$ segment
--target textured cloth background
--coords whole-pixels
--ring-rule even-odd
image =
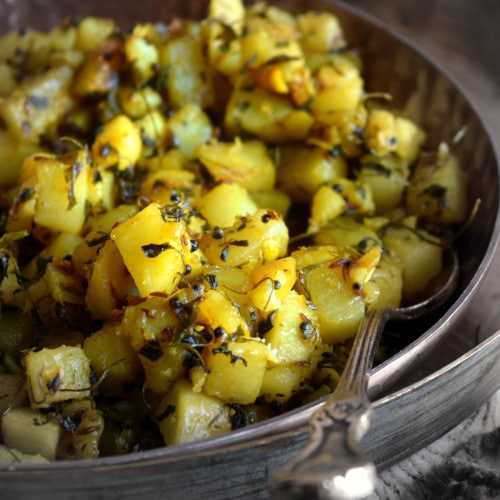
[[[393,467],[380,473],[376,493],[369,499],[400,500],[483,500],[500,499],[500,391],[476,413],[436,442]]]

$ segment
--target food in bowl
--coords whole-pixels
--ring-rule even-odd
[[[213,0],[204,21],[176,19],[167,24],[140,24],[125,32],[108,19],[88,18],[59,26],[44,34],[32,31],[12,32],[0,40],[2,147],[5,167],[1,174],[3,221],[1,244],[1,344],[4,393],[3,442],[9,447],[55,459],[92,458],[203,439],[251,424],[322,396],[334,388],[358,324],[368,309],[416,300],[440,271],[442,250],[466,215],[465,180],[451,143],[426,152],[426,134],[418,124],[390,107],[390,95],[366,93],[359,56],[349,47],[336,16],[327,12],[307,12],[296,16],[266,3],[244,8],[241,3]]]

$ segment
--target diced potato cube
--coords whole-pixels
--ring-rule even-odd
[[[31,300],[37,302],[36,295],[40,299],[40,294],[43,290],[55,301],[61,303],[68,302],[74,304],[82,304],[84,293],[82,281],[70,257],[83,240],[79,235],[66,232],[62,232],[55,237],[52,242],[43,248],[30,262],[23,270],[23,275],[31,282],[28,289]],[[41,276],[40,262],[44,262],[43,275]]]
[[[26,454],[16,449],[8,447],[4,445],[0,445],[0,463],[4,464],[35,463],[49,463],[50,461],[45,457],[39,454]]]
[[[406,206],[411,213],[420,215],[427,220],[440,224],[454,224],[462,222],[466,217],[468,206],[466,196],[466,175],[463,171],[456,156],[450,152],[447,146],[442,143],[436,156],[430,155],[425,156],[418,162],[411,178],[407,193]]]
[[[126,38],[124,45],[124,50],[127,61],[130,66],[134,80],[139,86],[150,80],[155,74],[155,69],[159,64],[159,55],[157,47],[155,45],[145,38],[137,35],[134,31],[130,36]]]
[[[77,37],[78,28],[69,24],[68,25],[56,26],[48,33],[47,37],[51,46],[52,50],[57,51],[70,51],[74,50]]]
[[[265,191],[254,191],[250,193],[252,198],[259,208],[268,209],[278,213],[281,217],[286,218],[287,215],[292,204],[291,199],[286,193],[278,189],[273,189]]]
[[[319,330],[323,342],[331,345],[345,340],[354,335],[360,322],[365,315],[366,307],[362,295],[358,289],[360,284],[355,284],[344,266],[354,261],[355,256],[347,247],[325,246],[314,249],[301,249],[293,252],[292,256],[296,258],[301,285],[313,304],[317,307],[320,325]]]
[[[43,277],[52,297],[54,301],[60,304],[66,303],[83,305],[84,301],[85,290],[81,278],[75,271],[72,263],[56,257],[52,262],[47,263]]]
[[[255,287],[248,293],[251,302],[260,312],[269,312],[280,308],[282,301],[285,300],[294,285],[297,278],[295,260],[293,257],[285,257],[265,264],[255,269],[251,274],[252,281]]]
[[[36,313],[42,324],[50,328],[52,328],[56,326],[58,322],[58,305],[54,299],[48,286],[43,276],[42,279],[30,282],[27,292],[30,300]]]
[[[277,213],[270,210],[259,209],[254,215],[236,221],[234,225],[221,232],[216,228],[211,234],[204,235],[200,241],[200,247],[209,264],[231,266],[241,266],[245,269],[251,269],[265,263],[286,255],[288,243],[288,227]]]
[[[310,306],[305,297],[292,290],[288,294],[279,309],[270,313],[264,323],[266,331],[263,335],[266,342],[275,351],[277,359],[281,362],[292,362],[308,360],[320,341],[319,332],[320,324],[318,320],[318,313]]]
[[[365,253],[368,250],[377,245],[382,246],[381,239],[375,230],[365,223],[367,219],[360,221],[356,216],[342,215],[331,221],[330,221],[314,236],[314,240],[317,245],[343,245],[357,250],[361,253]]]
[[[397,116],[391,112],[383,109],[373,109],[369,114],[365,130],[366,142],[368,147],[372,154],[378,157],[382,157],[390,153],[395,153],[403,160],[409,164],[414,162],[426,137],[422,129],[409,119],[403,117]]]
[[[209,289],[201,296],[196,309],[196,322],[212,329],[221,328],[228,334],[241,333],[245,335],[249,335],[249,331],[248,326],[241,315],[238,307],[220,291]]]
[[[297,109],[287,96],[274,94],[258,87],[250,91],[243,86],[235,86],[226,108],[225,119],[226,132],[233,137],[249,134],[271,144],[305,139],[314,122],[312,115],[308,111]]]
[[[345,47],[346,43],[341,25],[337,17],[329,12],[324,12],[310,11],[298,16],[297,22],[302,36],[300,40],[301,44],[306,51],[317,52],[323,53],[338,50]]]
[[[129,204],[121,204],[107,211],[94,216],[89,216],[87,219],[83,229],[84,234],[108,232],[116,225],[128,219],[137,213],[138,209],[137,205]]]
[[[217,289],[221,291],[233,304],[237,304],[240,308],[240,313],[244,316],[244,311],[248,304],[247,295],[253,286],[253,284],[247,271],[239,268],[212,266],[204,265],[204,275],[210,275],[216,279],[217,283]]]
[[[156,152],[157,148],[163,144],[168,133],[168,125],[167,120],[163,113],[158,110],[152,110],[142,117],[134,121],[135,125],[138,127],[143,142],[142,155],[147,156]]]
[[[341,155],[333,156],[327,151],[318,147],[308,147],[293,145],[287,145],[280,148],[279,153],[279,162],[277,175],[278,185],[296,201],[305,202],[309,202],[314,194],[322,184],[329,183],[347,175],[347,166],[345,160]]]
[[[173,445],[191,442],[219,435],[231,430],[231,416],[230,409],[227,404],[218,398],[202,392],[195,392],[189,382],[183,379],[176,382],[171,390],[161,401],[156,412],[156,419],[166,445]]]
[[[276,58],[298,60],[303,60],[303,54],[302,49],[298,41],[288,36],[287,29],[283,28],[281,33],[279,27],[273,31],[260,30],[256,30],[249,33],[241,39],[241,55],[242,61],[246,68],[252,69],[261,67],[270,61],[278,59]]]
[[[364,284],[363,289],[366,302],[369,308],[397,307],[401,304],[403,285],[403,278],[401,265],[388,257],[383,255],[372,275],[370,280]]]
[[[131,218],[115,227],[110,234],[112,240],[116,245],[141,295],[146,296],[153,292],[159,292],[172,293],[185,271],[183,255],[191,250],[189,240],[186,234],[186,227],[184,221],[168,220],[163,212],[161,206],[155,203],[151,203]]]
[[[425,295],[426,289],[429,285],[432,279],[438,275],[442,268],[442,262],[443,248],[422,238],[410,228],[400,227],[389,227],[385,232],[383,238],[383,242],[389,253],[401,265],[403,276],[403,298],[406,302],[411,303]]]
[[[49,259],[57,257],[64,259],[73,254],[77,246],[82,242],[82,238],[79,234],[75,234],[71,232],[61,232],[37,255],[45,259]],[[32,276],[31,272],[36,272],[36,258],[30,264],[30,276]],[[26,274],[27,270],[25,267],[24,271]]]
[[[27,377],[28,392],[32,408],[44,408],[63,401],[74,399],[82,399],[90,396],[90,370],[89,361],[81,347],[63,345],[57,348],[51,349],[46,348],[39,351],[30,351],[24,356],[24,361]]]
[[[0,297],[3,304],[14,306],[18,306],[21,308],[28,308],[26,303],[28,297],[25,288],[22,287],[19,282],[19,277],[21,274],[17,261],[13,253],[6,249],[0,249],[0,260],[2,272],[2,276],[0,279]]]
[[[115,23],[110,19],[88,16],[81,20],[77,27],[76,39],[75,44],[77,49],[85,52],[89,52],[96,49],[104,42],[107,37],[111,35],[116,28]]]
[[[265,372],[261,389],[261,395],[269,396],[274,400],[283,403],[290,399],[291,396],[299,390],[301,385],[311,375],[311,363],[305,363],[301,364],[290,363],[286,364],[270,365]]]
[[[168,99],[172,106],[177,109],[190,104],[194,104],[201,108],[205,108],[213,102],[213,90],[210,83],[206,78],[208,73],[203,55],[200,41],[188,35],[184,35],[169,40],[163,47],[160,54],[160,63],[163,68],[168,68],[166,83]]]
[[[99,380],[103,376],[99,384],[99,393],[104,395],[108,394],[115,395],[125,395],[133,388],[138,386],[142,378],[142,368],[136,353],[131,346],[129,341],[124,335],[120,335],[117,324],[111,323],[105,325],[86,339],[83,345],[83,350],[89,361],[90,365]]]
[[[13,137],[37,143],[42,135],[51,135],[55,127],[72,106],[73,102],[69,94],[69,86],[73,78],[73,70],[67,66],[52,68],[43,73],[27,79],[16,87],[8,98],[4,99],[0,108],[0,115]]]
[[[176,309],[172,310],[169,300],[164,296],[152,296],[138,303],[127,306],[124,310],[122,321],[120,327],[120,334],[126,335],[135,351],[139,352],[145,344],[153,343],[157,344],[161,343],[165,343],[171,340],[171,333],[182,325],[181,318],[176,313]]]
[[[197,148],[211,139],[213,134],[213,129],[212,124],[208,116],[200,107],[190,103],[182,107],[173,114],[168,122],[168,127],[172,136],[172,141],[185,158],[192,159],[196,157]]]
[[[100,212],[103,211],[107,212],[115,208],[118,188],[117,190],[115,175],[110,171],[102,170],[97,173],[96,171],[92,171],[89,177],[89,184],[87,194],[87,203],[93,208]]]
[[[123,60],[122,47],[122,40],[117,37],[110,37],[101,45],[87,54],[82,64],[79,65],[77,72],[72,84],[72,93],[79,97],[84,97],[90,95],[104,94],[117,88],[119,82],[118,73]]]
[[[343,63],[337,67],[328,65],[319,69],[315,76],[318,82],[319,90],[314,100],[311,105],[311,110],[314,117],[319,121],[328,120],[328,115],[338,111],[349,110],[353,110],[357,108],[362,98],[364,83],[355,64]]]
[[[8,447],[16,449],[26,454],[33,455],[38,454],[53,462],[56,459],[58,446],[62,433],[62,429],[57,420],[32,409],[23,407],[18,407],[10,410],[5,413],[2,418],[2,433],[3,441]]]
[[[245,16],[245,6],[241,0],[211,0],[209,4],[207,17],[213,21],[217,20],[229,26],[233,30],[235,34],[240,35],[242,34],[243,24]]]
[[[365,151],[365,147],[363,139],[359,132],[363,129],[366,123],[367,115],[367,111],[363,105],[360,105],[353,109],[345,109],[332,112],[322,117],[321,122],[316,122],[310,131],[307,143],[317,146],[328,151],[331,151],[333,155],[338,155],[347,158],[359,158]]]
[[[323,228],[331,221],[333,221],[346,211],[346,201],[343,196],[329,185],[321,185],[313,197],[311,204],[311,215],[309,219],[309,225],[308,230],[310,233],[314,233]]]
[[[24,161],[18,198],[20,203],[10,215],[8,230],[20,229],[20,225],[25,229],[31,229],[33,221],[37,224],[53,231],[63,231],[76,234],[82,229],[86,214],[86,200],[90,171],[86,155],[82,150],[59,157],[47,155],[34,155],[29,157]]]
[[[398,115],[395,122],[395,136],[397,140],[396,154],[404,161],[411,165],[416,160],[426,138],[426,134],[416,123],[409,119]]]
[[[232,143],[216,142],[201,145],[197,150],[198,159],[204,164],[211,175],[217,181],[236,182],[250,191],[268,190],[274,188],[275,178],[275,168],[264,144],[259,141],[251,141],[243,142],[237,139]]]
[[[187,165],[186,158],[178,147],[175,147],[161,152],[161,154],[147,158],[145,157],[141,158],[140,165],[145,167],[149,173],[164,171],[168,171],[170,174],[174,170],[180,171],[185,169]],[[189,173],[193,174],[193,172],[189,172]],[[188,172],[188,170],[184,171]]]
[[[120,106],[126,115],[133,119],[140,118],[152,110],[158,109],[162,104],[163,101],[161,95],[156,90],[151,87],[147,86],[143,88],[137,89],[132,86],[121,85],[117,94]]]
[[[194,173],[188,170],[171,168],[167,168],[167,165],[163,165],[158,169],[152,169],[146,176],[141,185],[140,194],[150,201],[159,203],[160,205],[164,205],[172,203],[172,199],[179,199],[188,202],[195,200],[200,196],[201,189],[201,185],[196,183],[196,177]]]
[[[384,214],[400,206],[408,184],[408,179],[410,171],[408,165],[399,158],[395,156],[389,156],[381,158],[367,157],[362,160],[362,166],[358,178],[359,182],[367,186],[372,195],[377,214]]]
[[[343,275],[342,266],[331,269],[317,268],[307,273],[306,282],[307,290],[311,298],[312,303],[317,307],[320,320],[320,331],[323,342],[330,344],[341,342],[354,335],[360,322],[364,316],[366,307],[362,297],[353,290],[350,281],[346,281]]]
[[[144,387],[157,395],[164,395],[171,389],[174,382],[186,375],[186,367],[185,362],[188,356],[188,348],[182,345],[165,345],[153,343],[145,344],[139,351],[139,358],[144,370]]]
[[[268,358],[269,346],[256,340],[246,340],[228,342],[218,347],[209,347],[204,350],[203,355],[205,362],[205,368],[208,372],[203,389],[208,394],[219,398],[231,404],[251,404],[259,396]]]
[[[367,187],[351,180],[343,178],[321,186],[313,196],[311,204],[311,215],[309,219],[309,226],[308,230],[313,233],[325,226],[331,221],[345,213],[356,213],[366,215],[373,215],[375,208],[371,192]]]
[[[37,164],[37,173],[38,181],[36,191],[36,206],[34,219],[35,223],[57,231],[65,231],[79,234],[85,219],[86,199],[90,168],[83,155],[78,154],[76,158],[69,157],[58,159],[43,159],[35,156],[34,160]]]
[[[196,203],[201,214],[211,226],[228,227],[233,225],[237,217],[252,215],[256,212],[258,208],[246,189],[239,184],[221,183],[209,191]]]
[[[139,128],[125,115],[119,115],[104,125],[103,129],[97,136],[92,146],[92,153],[96,163],[99,168],[104,168],[116,166],[120,171],[134,166],[140,156],[142,149],[142,141]]]
[[[69,232],[61,232],[47,245],[43,248],[33,260],[23,269],[23,273],[29,278],[33,278],[39,270],[37,266],[37,259],[44,259],[48,261],[55,259],[53,258],[67,259],[71,256],[77,247],[82,243],[82,239],[80,235]]]
[[[107,320],[111,315],[113,310],[118,309],[123,303],[127,295],[132,295],[136,289],[126,268],[122,257],[113,241],[107,240],[102,247],[98,251],[90,273],[88,279],[88,283],[85,295],[85,303],[93,319],[98,319]]]
[[[241,0],[216,0],[210,2],[209,7],[208,18],[210,21],[206,24],[208,56],[211,65],[225,75],[232,75],[239,71],[241,64],[240,36],[242,32],[245,15],[245,9]],[[226,36],[230,32],[230,37]]]

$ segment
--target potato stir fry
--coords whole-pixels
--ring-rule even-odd
[[[325,395],[334,389],[358,325],[368,310],[415,300],[440,271],[444,238],[465,216],[465,182],[459,163],[447,145],[425,152],[426,134],[418,124],[390,107],[390,101],[366,94],[360,58],[348,45],[337,17],[329,12],[307,12],[296,15],[262,2],[246,8],[239,1],[211,0],[206,19],[140,24],[124,31],[111,20],[91,17],[58,26],[46,33],[23,29],[0,38],[0,199],[1,215],[0,260],[0,403],[3,445],[50,460],[87,458],[131,452],[207,438],[257,422]]]

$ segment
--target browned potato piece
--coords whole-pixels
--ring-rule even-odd
[[[24,141],[39,142],[41,135],[53,135],[56,125],[71,108],[74,104],[69,91],[74,75],[73,70],[66,65],[50,69],[43,73],[35,75],[25,80],[13,90],[9,97],[3,100],[0,109],[0,115],[13,137]]]

